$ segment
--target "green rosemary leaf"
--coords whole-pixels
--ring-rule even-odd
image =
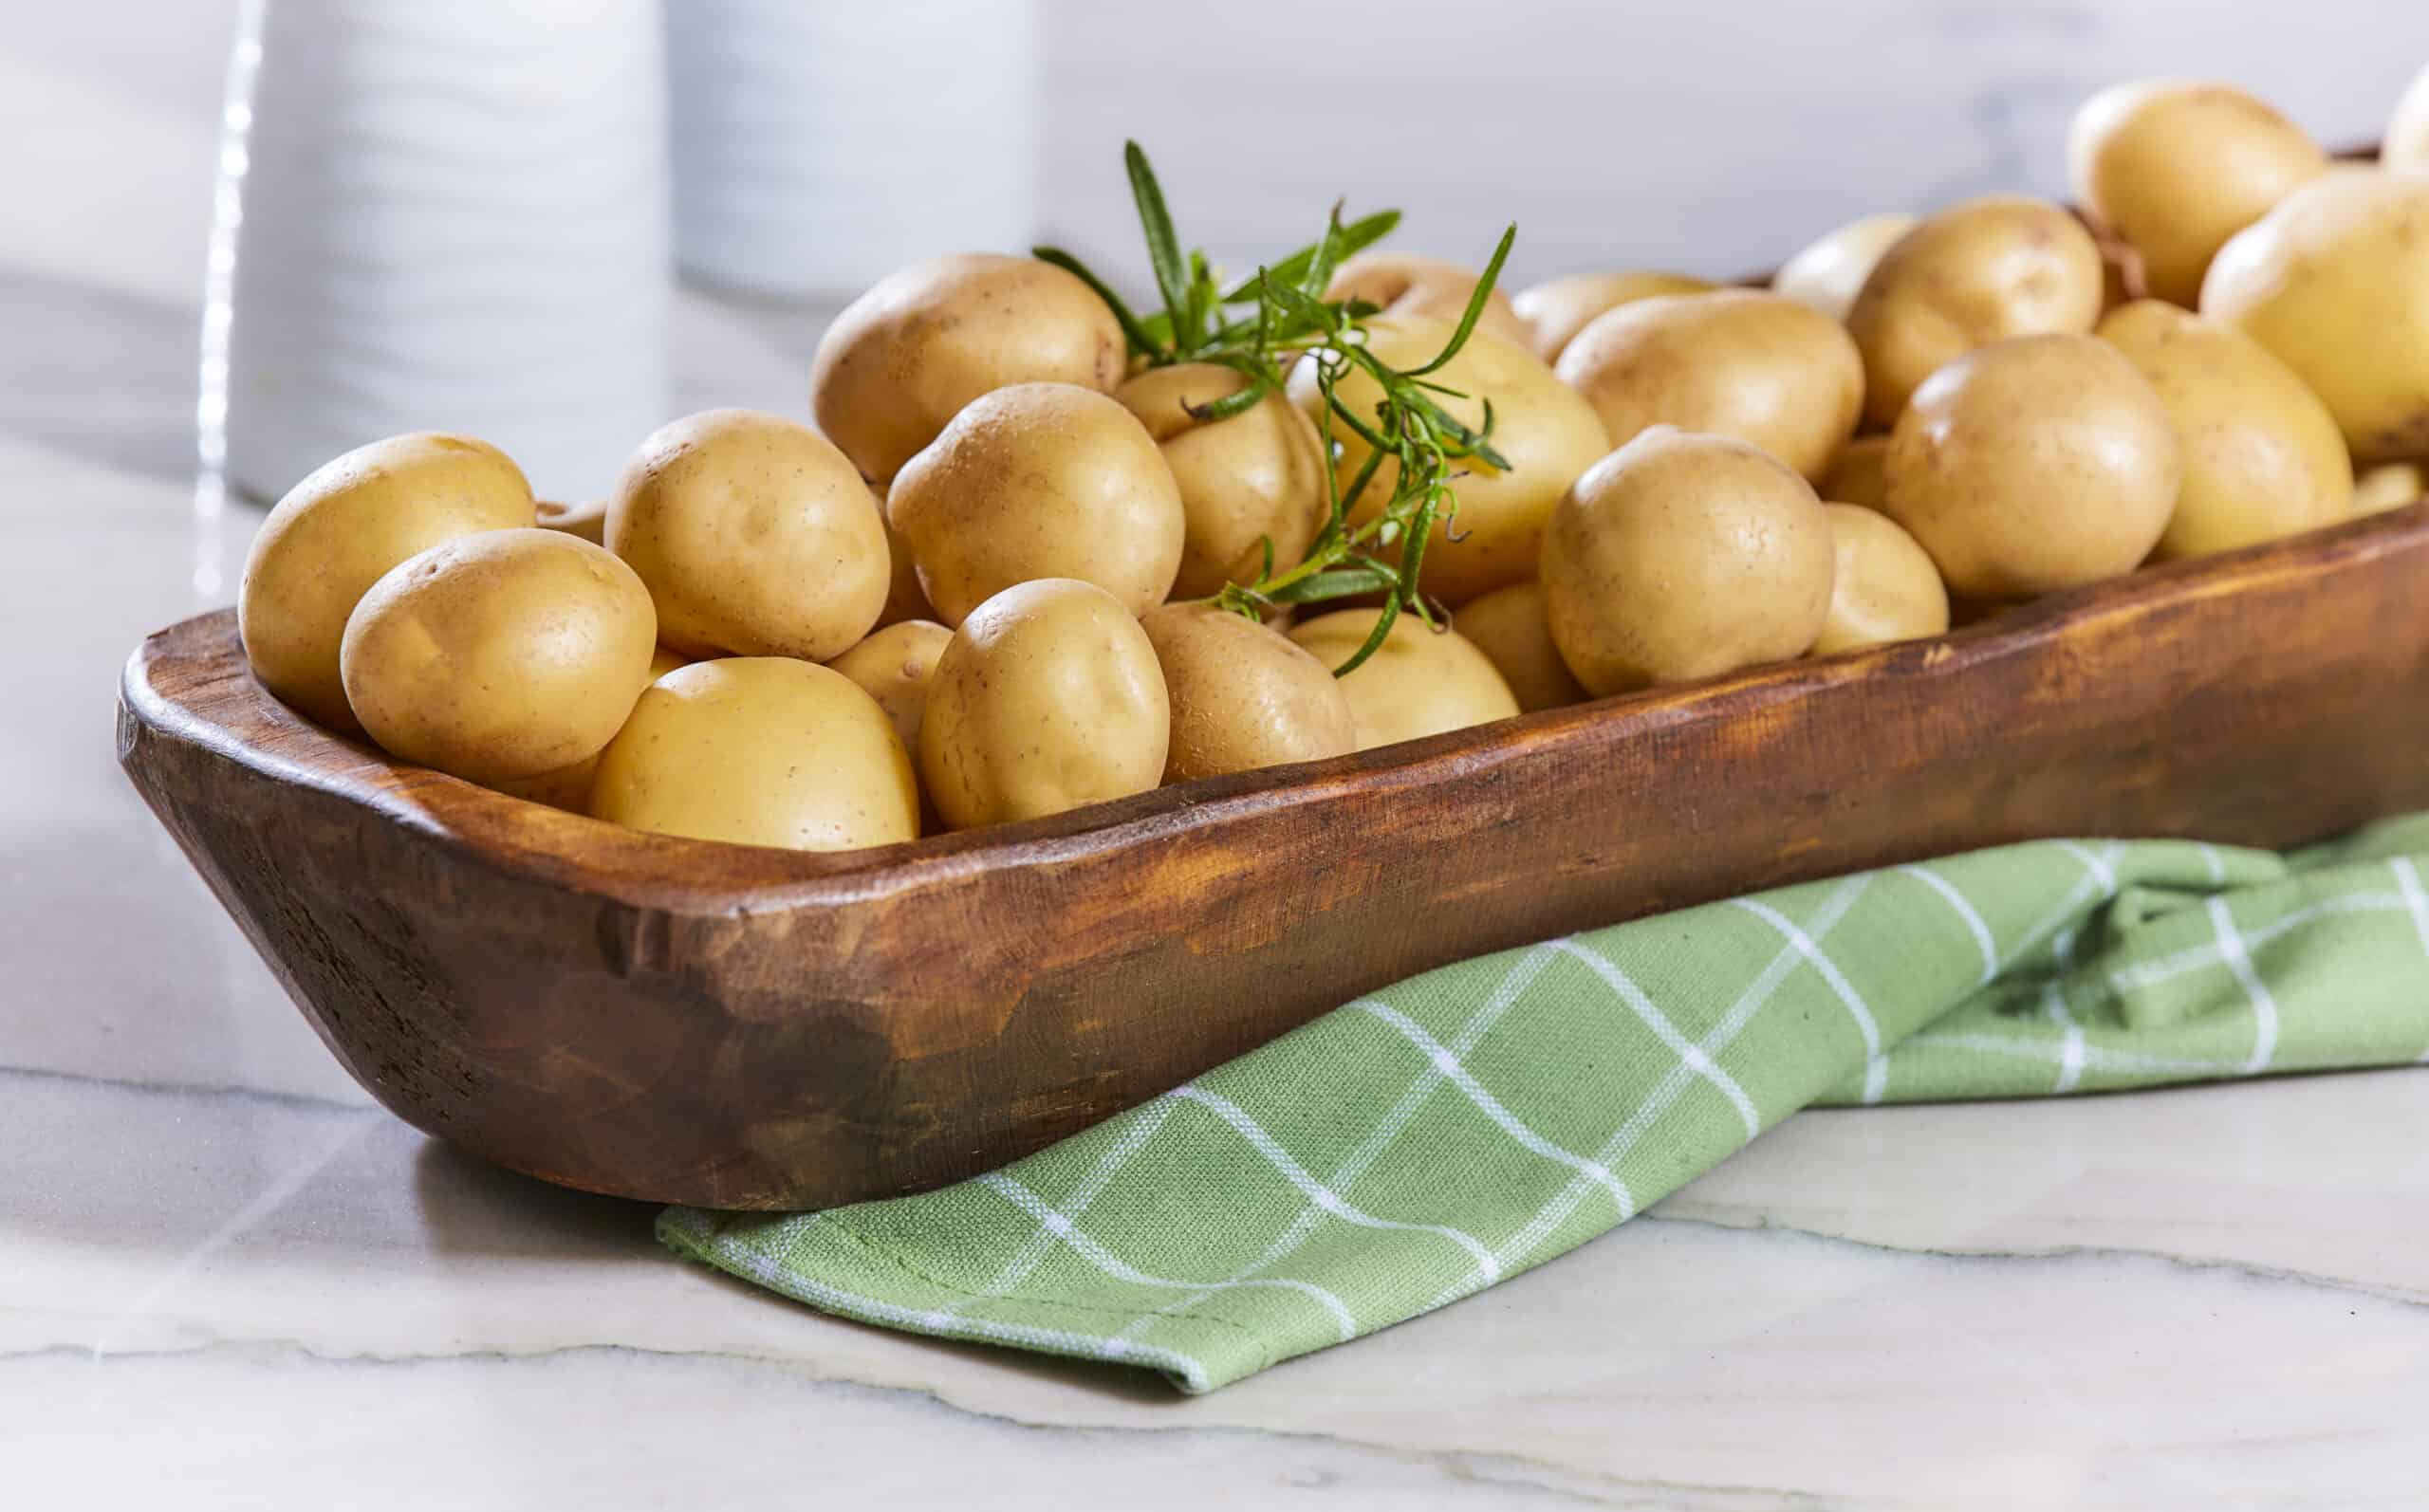
[[[1444,349],[1429,363],[1409,371],[1407,376],[1415,378],[1438,370],[1454,359],[1474,330],[1514,242],[1516,228],[1513,222],[1506,230],[1485,269],[1478,278],[1461,318]]]
[[[1160,187],[1142,149],[1133,140],[1125,142],[1124,161],[1147,245],[1152,269],[1173,323],[1172,327],[1176,342],[1186,328],[1181,315],[1189,296],[1186,267]]]
[[[1400,221],[1400,211],[1388,210],[1372,213],[1340,229],[1335,256],[1344,260],[1388,235]],[[1270,265],[1270,270],[1276,281],[1302,286],[1320,244],[1311,244]],[[1222,296],[1222,304],[1236,304],[1256,298],[1256,278],[1245,279]]]

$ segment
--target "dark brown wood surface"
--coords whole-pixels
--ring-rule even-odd
[[[2271,846],[2308,840],[2429,800],[2429,512],[2419,507],[2236,556],[2162,568],[2032,605],[1950,636],[1558,710],[1347,758],[1159,791],[1052,820],[825,857],[650,837],[524,802],[390,760],[299,721],[251,681],[225,611],[163,630],[139,648],[125,673],[118,747],[130,776],[351,1073],[400,1117],[498,1164],[590,1190],[731,1208],[807,1208],[914,1191],[983,1171],[1172,1086],[1367,989],[1466,955],[1771,885],[2038,836],[2187,836]]]

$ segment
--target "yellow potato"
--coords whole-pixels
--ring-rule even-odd
[[[2410,171],[2429,170],[2429,66],[2424,66],[2407,88],[2392,115],[2382,140],[2381,162],[2386,167]]]
[[[604,544],[604,524],[607,502],[604,498],[577,504],[568,504],[547,500],[539,501],[536,506],[536,524],[542,527],[564,531],[598,544]]]
[[[886,537],[889,554],[890,575],[887,599],[875,626],[879,629],[911,620],[935,620],[936,614],[918,582],[916,562],[885,515],[885,493],[872,485],[871,495]]]
[[[2183,475],[2173,514],[2156,551],[2162,560],[2230,550],[2332,523],[2352,513],[2353,472],[2341,434],[2325,406],[2287,366],[2240,331],[2154,299],[2124,305],[2103,319],[2096,334],[2123,353],[2154,387],[2174,423],[2183,452]]]
[[[1016,583],[1043,579],[1072,578],[1103,587],[1136,615],[1166,600],[1182,557],[1186,520],[1178,487],[1159,450],[1134,415],[1107,395],[1066,384],[1029,383],[1000,389],[974,400],[897,476],[886,502],[890,524],[917,563],[921,587],[942,623],[956,626],[982,602]]]
[[[436,433],[416,433],[362,446],[319,468],[296,485],[269,513],[252,543],[238,592],[240,636],[253,673],[269,691],[315,722],[347,732],[358,729],[341,681],[340,652],[346,620],[364,593],[396,564],[436,544],[472,533],[533,526],[536,508],[524,475],[502,452],[481,441]]]
[[[885,483],[973,400],[993,390],[1027,381],[1070,383],[1107,393],[1120,382],[1127,367],[1127,342],[1110,308],[1079,277],[1034,259],[987,254],[937,257],[901,269],[875,285],[838,316],[818,345],[811,372],[813,420],[872,482]]]
[[[1181,562],[1169,593],[1176,599],[1201,599],[1217,593],[1226,582],[1252,583],[1264,561],[1263,541],[1270,541],[1277,566],[1299,562],[1322,526],[1328,507],[1322,441],[1308,418],[1281,393],[1271,393],[1243,414],[1208,423],[1194,419],[1188,411],[1237,393],[1250,380],[1234,369],[1210,364],[1181,364],[1146,371],[1124,383],[1114,396],[1135,415],[1159,448],[1178,488],[1185,522]]]
[[[487,784],[503,793],[574,813],[587,814],[601,753],[594,753],[580,762],[528,778],[503,780]],[[691,659],[660,646],[652,656],[647,676],[653,683],[669,672],[691,663]]]
[[[1689,681],[1803,655],[1822,633],[1832,598],[1833,548],[1828,519],[1806,480],[1770,454],[1739,439],[1685,432],[1666,425],[1649,429],[1587,471],[1562,501],[1544,544],[1542,579],[1550,633],[1566,663],[1586,690],[1602,697],[1659,683]]]
[[[1150,611],[1139,621],[1157,655],[1170,703],[1172,733],[1162,780],[1167,784],[1345,754],[1354,748],[1354,724],[1348,697],[1326,665],[1272,629],[1204,603],[1176,602]]]
[[[1883,466],[1888,445],[1887,435],[1868,435],[1855,438],[1843,448],[1822,478],[1815,484],[1817,494],[1826,501],[1880,508],[1886,500]]]
[[[849,678],[879,704],[894,726],[907,749],[915,751],[934,670],[953,633],[940,624],[924,620],[905,620],[878,630],[826,665]]]
[[[1788,298],[1756,290],[1727,291],[1641,300],[1599,317],[1571,341],[1559,361],[1557,375],[1589,400],[1615,446],[1657,423],[1742,439],[1763,449],[1808,479],[1820,476],[1853,432],[1863,404],[1864,374],[1856,345],[1839,323]]]
[[[1405,612],[1395,620],[1382,645],[1352,673],[1336,679],[1350,706],[1356,749],[1365,750],[1514,716],[1521,711],[1513,694],[1484,655],[1457,632],[1434,630]],[[1352,607],[1320,615],[1294,625],[1289,637],[1329,670],[1344,665],[1368,638],[1381,611]]]
[[[1482,653],[1503,677],[1523,712],[1530,712],[1586,701],[1590,696],[1567,668],[1550,636],[1544,592],[1540,581],[1530,581],[1503,587],[1470,601],[1457,612],[1455,628]]]
[[[2389,463],[2371,469],[2356,481],[2353,514],[2360,515],[2381,513],[2412,506],[2429,494],[2429,470],[2417,463]]]
[[[2429,457],[2429,175],[2358,169],[2326,173],[2294,192],[2261,219],[2231,239],[2213,263],[2201,297],[2201,313],[2240,328],[2276,355],[2327,403],[2358,466]]]
[[[603,549],[564,532],[527,527],[465,536],[431,548],[395,566],[364,594],[349,618],[342,644],[342,676],[350,706],[362,726],[381,747],[399,757],[481,784],[528,778],[574,765],[596,753],[616,734],[648,679],[656,644],[656,620],[647,591],[630,568]]]
[[[1709,291],[1718,286],[1696,277],[1658,271],[1569,274],[1532,286],[1512,297],[1512,308],[1529,331],[1528,345],[1543,361],[1552,364],[1578,332],[1605,311],[1641,299]]]
[[[944,821],[957,829],[1042,817],[1154,788],[1163,776],[1170,738],[1170,704],[1153,645],[1127,604],[1092,583],[1064,578],[1017,582],[976,606],[954,634],[933,673],[918,754],[924,785]]]
[[[1836,321],[1845,322],[1862,286],[1887,249],[1918,224],[1919,217],[1903,212],[1867,215],[1839,227],[1799,251],[1779,268],[1770,284],[1772,292],[1801,303]]]
[[[1480,275],[1479,270],[1442,259],[1408,253],[1370,250],[1354,255],[1339,265],[1322,296],[1327,301],[1364,300],[1388,315],[1436,318],[1455,324],[1462,316]],[[1529,341],[1529,329],[1513,310],[1508,293],[1497,286],[1490,294],[1476,328],[1523,345]]]
[[[2089,332],[2103,306],[2105,272],[2093,236],[2072,216],[2055,205],[2025,196],[1993,195],[1963,201],[1925,219],[1884,251],[1849,308],[1845,323],[1863,354],[1865,375],[1865,419],[1879,429],[1893,423],[1925,378],[1967,351],[2007,338],[2035,334]]]
[[[668,673],[643,692],[626,724],[602,755],[590,804],[593,816],[640,830],[679,837],[813,851],[843,851],[911,840],[918,834],[918,795],[910,761],[883,710],[847,677],[829,669],[789,657],[732,657],[695,663]]]
[[[1826,503],[1834,546],[1833,584],[1828,615],[1810,654],[1822,656],[1852,649],[1942,634],[1949,628],[1950,605],[1946,589],[1930,556],[1905,530],[1878,510],[1850,504]]]
[[[1971,599],[2015,599],[2130,572],[2155,547],[2173,512],[2182,474],[2181,449],[2164,403],[2134,365],[2109,344],[2088,336],[2054,335],[2013,339],[1975,350],[1931,376],[1899,421],[1886,457],[1887,512],[1930,552],[1951,592]]]
[[[1511,466],[1505,473],[1475,458],[1458,464],[1465,473],[1453,486],[1457,504],[1456,524],[1437,521],[1424,559],[1422,582],[1428,591],[1454,604],[1532,575],[1544,525],[1567,484],[1609,449],[1609,439],[1590,405],[1529,351],[1478,330],[1448,365],[1428,378],[1467,396],[1437,396],[1444,410],[1471,428],[1483,424],[1485,399],[1492,401],[1494,423],[1491,443]],[[1422,366],[1441,351],[1455,329],[1450,323],[1418,318],[1378,317],[1369,323],[1368,346],[1381,360],[1403,371]],[[1331,417],[1324,407],[1313,361],[1301,361],[1290,377],[1290,396],[1342,448],[1338,466],[1345,482],[1370,453],[1364,442]],[[1337,383],[1335,393],[1350,411],[1371,421],[1381,390],[1364,372],[1353,370]],[[1351,515],[1360,523],[1376,517],[1397,480],[1397,463],[1386,460]]]
[[[839,654],[866,635],[886,600],[891,569],[884,529],[862,483],[842,453],[808,427],[760,411],[710,410],[672,422],[652,434],[625,466],[607,515],[606,544],[639,572],[657,603],[661,636],[669,646],[694,655],[786,655],[817,661]]]
[[[2297,126],[2264,101],[2226,84],[2186,80],[2154,80],[2112,86],[2085,101],[2070,124],[2067,149],[2071,191],[2092,220],[2137,250],[2149,294],[2188,308],[2197,301],[2205,271],[2222,244],[2328,165],[2325,153]]]

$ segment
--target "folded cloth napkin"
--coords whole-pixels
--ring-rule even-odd
[[[1808,1104],[2024,1097],[2418,1060],[2429,1044],[2429,814],[2290,856],[2177,841],[2029,843],[1803,885],[1556,939],[1431,971],[1356,1002],[1089,1131],[980,1178],[915,1197],[786,1216],[668,1209],[658,1231],[669,1247],[824,1310],[894,1328],[1154,1368],[1198,1392],[1454,1301],[1555,1256],[1623,1221]]]

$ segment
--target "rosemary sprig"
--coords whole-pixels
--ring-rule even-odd
[[[1226,585],[1214,601],[1257,621],[1276,608],[1381,592],[1384,604],[1366,641],[1334,673],[1346,675],[1378,651],[1403,611],[1438,629],[1440,613],[1420,592],[1422,559],[1437,522],[1447,526],[1457,511],[1456,482],[1472,460],[1504,471],[1511,464],[1490,445],[1494,415],[1487,399],[1480,427],[1472,429],[1444,410],[1437,398],[1468,396],[1428,378],[1455,359],[1474,331],[1515,239],[1514,224],[1504,232],[1450,339],[1431,361],[1401,370],[1379,359],[1366,344],[1364,321],[1378,311],[1366,303],[1323,298],[1339,263],[1389,233],[1400,222],[1398,211],[1379,212],[1344,225],[1336,203],[1319,239],[1225,288],[1201,250],[1182,251],[1159,180],[1136,141],[1125,143],[1124,160],[1162,310],[1141,317],[1084,263],[1058,248],[1037,248],[1033,255],[1075,273],[1108,303],[1124,333],[1133,360],[1152,367],[1199,361],[1231,367],[1248,379],[1238,392],[1191,411],[1202,422],[1242,414],[1283,386],[1289,364],[1309,360],[1325,407],[1328,518],[1302,561],[1277,569],[1270,539],[1257,582]],[[1363,373],[1381,393],[1370,413],[1360,415],[1338,393],[1344,377]],[[1392,465],[1385,502],[1361,525],[1350,519],[1389,461]],[[1344,481],[1342,432],[1364,443],[1366,454]]]

